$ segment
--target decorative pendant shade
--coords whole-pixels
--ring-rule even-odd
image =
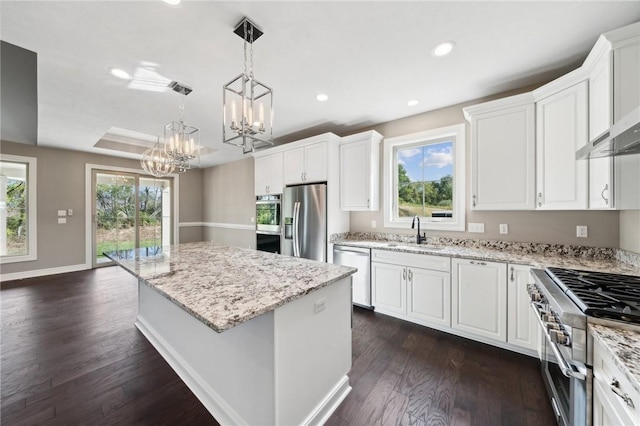
[[[172,121],[165,126],[164,133],[165,150],[170,158],[173,165],[181,174],[192,167],[191,161],[197,159],[199,165],[200,145],[200,133],[198,128],[186,125],[184,121],[185,97],[193,90],[188,87],[173,81],[170,86],[173,90],[181,94],[181,102],[179,108],[179,122]]]
[[[175,168],[171,159],[165,149],[160,143],[159,138],[158,139],[155,146],[145,151],[142,156],[141,165],[146,172],[155,177],[163,177],[172,173]]]
[[[257,27],[245,17],[236,28],[234,32],[244,39],[244,72],[223,87],[223,142],[229,144],[242,147],[244,154],[268,147],[273,145],[272,127],[273,123],[273,90],[255,79],[253,73],[253,42],[263,34]],[[247,50],[249,46],[249,61],[247,57]]]

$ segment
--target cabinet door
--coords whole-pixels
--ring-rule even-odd
[[[623,46],[616,48],[613,53],[613,66],[614,102],[613,109],[614,123],[624,117],[632,111],[640,106],[640,73],[640,37],[634,37]]]
[[[304,147],[297,148],[288,150],[283,152],[284,170],[284,185],[300,183],[303,182],[305,163],[305,156]]]
[[[593,426],[610,426],[633,425],[634,423],[632,419],[623,411],[617,410],[611,400],[611,396],[607,392],[612,393],[611,391],[602,387],[605,386],[599,378],[594,377],[593,384]]]
[[[527,349],[537,350],[539,344],[537,323],[533,316],[534,314],[530,306],[530,298],[527,291],[527,285],[533,283],[533,280],[530,273],[531,267],[522,265],[509,265],[508,272],[508,303],[507,307],[508,313],[507,330],[508,334],[507,338],[507,342]]]
[[[255,195],[274,194],[279,194],[283,192],[283,153],[279,153],[261,157],[255,157]]]
[[[327,142],[321,142],[310,145],[304,147],[304,182],[321,182],[327,180]]]
[[[575,152],[587,143],[587,82],[585,81],[565,89],[538,102],[536,118],[537,124],[536,140],[537,162],[537,196],[536,205],[538,209],[566,210],[587,208],[587,162],[583,160],[576,160]]]
[[[533,102],[527,105],[522,105],[475,116],[471,118],[472,177],[472,210],[533,210],[535,201],[535,131],[534,106]]]
[[[613,165],[614,157],[605,157],[603,158],[597,158],[589,159],[589,209],[608,209],[614,207]]]
[[[370,140],[362,140],[353,142],[341,144],[339,149],[340,161],[340,205],[342,210],[354,211],[370,209],[371,198],[371,144]]]
[[[431,323],[448,327],[451,325],[451,314],[450,310],[451,302],[451,277],[449,273],[436,271],[427,270],[419,268],[408,268],[407,279],[408,304],[407,305],[409,317],[414,318],[422,322]]]
[[[612,94],[611,51],[606,50],[595,65],[589,76],[589,140],[593,140],[603,133],[608,130],[612,122]]]
[[[452,259],[452,327],[464,331],[480,336],[504,342],[507,340],[507,313],[506,264],[491,262],[486,262],[457,259]]]
[[[372,262],[372,282],[373,304],[377,310],[383,313],[398,314],[406,314],[406,281],[407,269],[403,266]]]

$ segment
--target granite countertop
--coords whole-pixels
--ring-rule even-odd
[[[158,292],[215,331],[221,332],[267,312],[350,275],[356,272],[355,268],[247,249],[226,246],[208,242],[200,242],[175,245],[159,249],[139,249],[135,251],[112,252],[107,255],[135,276],[142,279]]]
[[[469,247],[425,244],[421,245],[413,243],[371,240],[337,239],[333,244],[401,252],[425,254],[477,260],[492,261],[527,265],[539,268],[552,267],[557,267],[615,273],[640,276],[640,267],[611,258],[602,258],[586,256],[573,256],[558,250],[551,249],[543,252],[530,253],[525,250],[510,249],[506,248],[502,249],[482,247]]]
[[[610,351],[614,361],[617,365],[627,377],[637,392],[640,392],[640,328],[634,331],[629,329],[590,323],[589,330],[592,336],[600,341],[606,349]]]

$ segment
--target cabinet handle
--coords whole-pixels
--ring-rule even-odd
[[[511,272],[510,279],[513,283],[514,279],[514,267],[511,267],[510,270]]]
[[[542,205],[542,194],[540,191],[538,194],[538,207],[541,207]]]
[[[411,269],[408,270],[409,281],[412,282],[413,274]]]
[[[370,208],[370,199],[367,199],[367,208]]]
[[[407,275],[407,271],[405,267],[403,270],[403,280],[406,280]]]
[[[606,190],[607,192],[608,190],[608,184],[605,184],[604,188],[601,193],[601,196],[605,202],[606,205],[608,205],[609,203],[608,197],[607,199],[604,194]]]
[[[471,264],[478,265],[484,265],[482,266],[486,265],[486,262],[472,261],[470,261]]]
[[[633,402],[631,398],[626,393],[624,394],[620,391],[619,386],[619,382],[616,378],[612,378],[612,383],[611,381],[610,388],[612,392],[613,392],[623,400],[630,408],[634,409],[635,407]]]
[[[477,198],[476,195],[473,195],[472,198],[472,206],[475,207],[476,207],[476,202]]]

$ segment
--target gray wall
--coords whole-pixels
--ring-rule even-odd
[[[253,219],[255,215],[254,178],[254,160],[251,155],[241,160],[204,169],[203,182],[203,221],[208,225],[219,224],[231,227],[211,226],[206,226],[204,232],[204,239],[213,241],[233,246],[255,248],[255,232]],[[244,228],[251,227],[251,229],[234,229],[233,225],[239,225]]]
[[[192,224],[196,223],[201,224],[203,219],[203,183],[204,169],[193,169],[181,174],[179,179],[180,183],[179,194],[179,220],[180,224]],[[204,234],[202,225],[194,226],[180,226],[179,233],[180,243],[194,242],[203,241]]]
[[[87,153],[6,142],[2,142],[0,149],[3,154],[21,155],[37,158],[37,260],[2,265],[2,274],[85,264],[85,208],[85,167],[86,163],[136,169],[140,169],[140,161]],[[202,218],[201,195],[201,171],[190,171],[180,176],[179,199],[179,220],[183,221],[185,217],[193,221],[201,222]],[[57,225],[57,210],[73,209],[75,214],[68,218],[65,225]],[[201,236],[189,234],[194,241],[202,240]]]
[[[21,48],[12,44],[0,41],[0,94],[0,140],[24,143],[35,145],[37,141],[38,117],[37,92],[37,57],[36,53]]]
[[[640,210],[620,211],[620,243],[619,248],[637,253],[640,253]]]
[[[619,213],[615,211],[539,211],[517,212],[472,212],[467,204],[466,222],[477,222],[485,224],[485,233],[449,232],[428,231],[428,234],[447,237],[532,242],[610,247],[617,248],[619,244]],[[357,132],[373,129],[379,132],[386,138],[394,137],[465,122],[462,110],[463,107],[531,90],[534,86],[472,101],[362,129]],[[350,216],[352,231],[367,232],[385,232],[407,234],[414,233],[409,229],[383,228],[384,220],[383,209],[376,212],[352,212]],[[466,200],[470,191],[470,130],[467,122],[466,166]],[[576,238],[576,225],[588,225],[588,238]],[[509,235],[499,235],[499,226],[502,222],[509,225]],[[382,180],[382,143],[380,168],[381,176],[380,188],[384,187]],[[371,220],[376,220],[377,228],[371,228]]]

